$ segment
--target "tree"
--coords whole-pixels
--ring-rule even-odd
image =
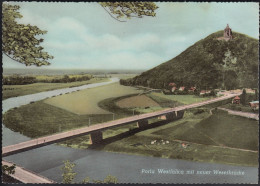
[[[76,164],[72,163],[68,160],[64,161],[64,166],[62,167],[63,173],[62,175],[63,179],[63,183],[67,184],[72,183],[73,183],[74,177],[75,179],[76,174],[73,170],[73,168],[75,165]]]
[[[259,95],[258,90],[259,89],[255,88],[255,100],[259,100]]]
[[[42,50],[44,49],[40,44],[45,40],[37,36],[42,35],[47,33],[47,31],[41,30],[36,26],[22,24],[18,24],[16,20],[24,17],[17,11],[21,8],[17,5],[11,5],[7,3],[3,3],[2,10],[2,53],[8,57],[14,60],[27,66],[35,65],[38,66],[46,65],[50,65],[49,59],[55,58]],[[99,4],[108,12],[110,16],[119,21],[124,22],[126,21],[120,19],[125,18],[129,19],[132,17],[136,17],[141,18],[144,16],[150,16],[154,17],[156,15],[155,10],[158,8],[155,3],[151,2],[100,2]],[[116,17],[112,16],[115,15]]]
[[[61,182],[68,184],[69,184],[73,183],[74,177],[75,179],[76,174],[73,170],[75,164],[69,161],[69,160],[65,160],[67,161],[64,161],[64,166],[62,167],[63,175],[62,173],[63,181]],[[118,181],[116,177],[109,175],[103,180],[92,180],[93,183],[117,183]],[[90,178],[88,177],[85,178],[85,179],[80,182],[83,183],[88,183],[90,182]]]
[[[10,166],[6,165],[2,165],[2,173],[9,175],[16,173],[15,172],[16,164],[14,164]]]
[[[40,30],[37,26],[33,26],[29,24],[25,25],[26,24],[18,24],[16,20],[24,17],[17,11],[21,8],[16,5],[11,5],[3,2],[2,11],[2,51],[5,55],[14,60],[27,66],[35,65],[38,66],[47,65],[51,64],[47,61],[54,58],[50,55],[42,50],[44,49],[40,44],[45,40],[41,38],[38,39],[38,35],[42,35],[47,33],[47,31]]]
[[[93,180],[94,183],[101,183],[112,184],[110,183],[114,184],[118,182],[118,179],[116,177],[109,175],[102,181],[103,180]]]
[[[246,103],[246,98],[247,94],[246,96],[246,90],[244,88],[243,91],[241,95],[241,104],[245,105]]]
[[[129,19],[132,17],[136,17],[141,18],[144,16],[152,16],[152,17],[156,16],[155,10],[158,8],[155,3],[151,2],[100,2],[99,4],[108,12],[110,16],[118,21],[123,22],[127,22],[124,20],[122,20],[122,18],[126,18]]]

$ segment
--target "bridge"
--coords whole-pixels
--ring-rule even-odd
[[[10,176],[16,180],[17,180],[23,183],[57,183],[45,177],[35,173],[20,166],[16,165],[15,172],[14,174],[10,175]],[[3,160],[2,161],[2,165],[12,166],[14,163]]]
[[[229,99],[236,96],[241,94],[228,94],[226,95],[197,103],[190,104],[162,110],[150,113],[142,114],[120,119],[102,123],[86,127],[84,127],[68,131],[47,136],[42,137],[13,145],[2,147],[2,157],[7,156],[26,151],[37,148],[62,141],[84,135],[90,134],[91,142],[94,143],[99,143],[102,139],[102,131],[110,128],[122,126],[130,123],[137,122],[138,127],[142,128],[148,125],[148,119],[158,117],[164,116],[169,121],[176,119],[182,118],[185,110],[202,106],[221,101]]]

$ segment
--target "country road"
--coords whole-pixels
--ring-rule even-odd
[[[228,112],[228,114],[230,114],[244,117],[254,119],[259,120],[259,114],[252,113],[239,111],[235,111],[233,110],[220,107],[218,107],[218,109],[223,110]]]

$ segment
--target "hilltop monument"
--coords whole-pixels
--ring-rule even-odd
[[[229,26],[229,24],[227,24],[226,28],[224,30],[224,36],[225,40],[233,39],[232,38],[232,30]]]
[[[219,40],[227,40],[225,41],[232,40],[233,39],[232,30],[229,26],[229,24],[227,24],[226,29],[225,27],[223,37],[216,38]]]

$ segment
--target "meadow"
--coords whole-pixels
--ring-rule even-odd
[[[126,108],[143,107],[156,107],[160,106],[159,104],[150,98],[145,95],[136,95],[138,96],[127,97],[129,98],[122,99],[116,102],[116,105],[120,107],[121,108]]]
[[[114,83],[112,84],[103,86],[91,89],[88,89],[73,93],[51,98],[45,101],[45,103],[49,104],[56,107],[69,111],[73,113],[81,115],[92,114],[110,114],[112,113],[103,109],[98,106],[98,102],[99,102],[105,99],[113,97],[118,97],[127,95],[132,94],[137,94],[142,92],[142,91],[132,87],[127,87],[123,86],[118,83]]]
[[[229,115],[226,113],[219,112],[212,115],[206,112],[194,115],[192,112],[186,112],[183,119],[165,124],[163,123],[158,125],[158,127],[137,132],[119,140],[114,141],[108,144],[99,146],[98,149],[108,151],[142,155],[177,159],[181,159],[205,162],[225,163],[226,164],[249,166],[258,166],[258,122],[254,120]]]
[[[213,98],[214,97],[202,97],[194,95],[166,95],[162,93],[153,92],[152,91],[151,96],[155,96],[161,98],[170,100],[180,102],[178,103],[186,104],[190,104],[203,101]]]

